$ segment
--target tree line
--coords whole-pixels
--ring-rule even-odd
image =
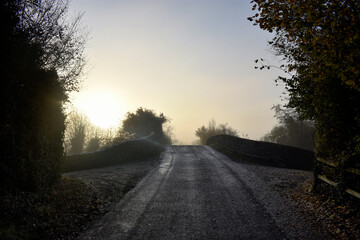
[[[322,0],[318,1],[303,1],[299,0],[283,1],[253,0],[253,10],[258,12],[249,19],[262,29],[276,34],[269,44],[278,56],[282,56],[284,64],[280,67],[289,73],[288,77],[280,76],[278,80],[284,83],[289,94],[289,101],[287,106],[296,109],[299,118],[313,120],[316,128],[315,141],[315,149],[318,155],[326,158],[330,158],[336,161],[344,161],[360,153],[360,76],[359,58],[360,38],[360,20],[359,16],[360,8],[360,2],[351,0],[337,1]],[[261,67],[271,67],[265,65]]]
[[[103,129],[92,124],[87,117],[87,116],[74,109],[67,115],[65,135],[64,141],[66,154],[76,154],[86,152],[91,152],[96,151],[113,146],[127,140],[136,138],[145,137],[153,134],[151,138],[160,143],[167,145],[174,143],[176,140],[169,124],[170,120],[163,113],[158,114],[152,110],[140,107],[134,113],[130,112],[126,114],[124,119],[118,127]]]
[[[314,141],[315,127],[313,121],[299,119],[299,116],[295,109],[289,108],[284,108],[278,104],[272,107],[275,112],[274,116],[278,119],[278,124],[272,128],[273,129],[258,140],[262,141],[271,142],[279,144],[286,145],[313,151],[314,149]]]
[[[263,0],[253,0],[253,10],[257,12],[248,19],[264,30],[274,33],[273,39],[268,42],[276,54],[282,57],[283,63],[280,67],[286,72],[287,76],[281,76],[276,80],[284,83],[289,96],[289,101],[286,106],[295,109],[300,119],[313,121],[316,130],[314,135],[315,145],[315,152],[317,156],[331,161],[338,165],[336,172],[343,173],[346,166],[359,166],[360,146],[360,20],[360,2],[352,0],[333,1],[327,0],[312,1],[294,0],[285,1]],[[272,68],[260,60],[261,69]]]
[[[163,128],[163,124],[169,123],[169,119],[162,114],[157,115],[154,111],[142,108],[137,109],[135,113],[127,113],[122,129],[115,132],[100,132],[97,128],[91,127],[87,119],[77,113],[73,112],[67,116],[63,105],[69,101],[68,94],[79,89],[79,85],[86,61],[86,57],[84,51],[88,36],[81,24],[81,14],[71,21],[67,16],[69,1],[49,0],[2,0],[0,4],[0,24],[1,28],[0,43],[0,72],[2,83],[0,90],[0,137],[1,141],[0,148],[1,155],[0,168],[0,189],[2,194],[17,189],[44,193],[60,180],[62,169],[61,163],[65,155],[65,146],[69,152],[93,151],[133,137],[140,137],[154,133],[153,139],[165,144],[170,144],[173,139],[170,129]]]
[[[276,105],[272,108],[275,112],[275,116],[278,120],[278,124],[272,128],[272,130],[263,136],[258,140],[262,141],[271,142],[279,144],[291,146],[308,150],[314,150],[314,139],[315,127],[312,121],[301,120],[295,110],[288,108],[284,108],[279,105]],[[195,131],[195,136],[199,137],[193,144],[198,144],[205,145],[210,137],[218,135],[227,135],[239,137],[244,138],[249,138],[248,135],[243,133],[239,134],[237,130],[230,126],[226,123],[221,124],[217,124],[213,118],[206,127],[204,124]]]

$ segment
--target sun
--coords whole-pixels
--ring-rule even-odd
[[[126,112],[123,103],[119,97],[110,93],[106,92],[93,92],[85,94],[76,100],[75,106],[88,117],[91,122],[95,125],[104,129],[114,127],[119,125],[121,120]]]

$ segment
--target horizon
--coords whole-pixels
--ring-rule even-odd
[[[227,123],[241,134],[247,134],[250,139],[258,139],[270,131],[277,122],[270,107],[281,102],[280,96],[285,89],[275,85],[274,80],[282,73],[275,69],[263,71],[255,70],[255,59],[264,58],[277,65],[278,61],[268,48],[266,43],[274,36],[253,26],[247,18],[253,14],[250,2],[224,1],[146,1],[109,1],[100,3],[96,1],[74,0],[70,3],[69,13],[85,12],[81,22],[90,29],[90,40],[86,50],[89,61],[88,72],[85,77],[80,91],[70,95],[74,107],[88,116],[92,123],[103,128],[119,125],[127,112],[133,112],[140,107],[151,109],[158,113],[162,113],[171,120],[171,125],[174,129],[174,134],[181,144],[192,144],[196,139],[195,130],[213,119],[218,123]]]

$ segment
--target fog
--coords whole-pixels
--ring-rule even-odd
[[[95,1],[73,0],[70,7],[70,12],[84,12],[83,20],[90,30],[90,39],[87,50],[88,62],[88,71],[84,78],[80,92],[72,94],[72,101],[75,107],[87,115],[93,123],[102,127],[117,126],[128,111],[133,112],[140,106],[163,113],[170,118],[176,136],[180,143],[189,144],[196,139],[195,130],[213,119],[220,123],[227,123],[240,132],[246,134],[252,139],[258,139],[270,130],[276,123],[271,108],[274,104],[281,103],[281,95],[284,89],[275,85],[274,80],[281,73],[275,70],[256,70],[254,59],[264,58],[275,64],[279,63],[267,48],[267,41],[273,36],[252,25],[246,18],[252,15],[250,2],[241,1],[111,1],[101,2]]]

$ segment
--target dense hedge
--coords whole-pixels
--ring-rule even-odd
[[[76,171],[109,166],[132,162],[142,160],[158,155],[163,149],[163,145],[151,140],[150,136],[144,138],[128,140],[126,141],[106,149],[94,152],[80,154],[70,155],[65,158],[63,164],[63,168],[64,172]]]
[[[64,153],[63,144],[64,122],[65,118],[63,113],[62,104],[65,98],[64,92],[57,80],[57,76],[55,72],[48,72],[39,70],[28,75],[24,78],[18,78],[7,85],[2,94],[9,97],[1,102],[2,108],[5,112],[1,119],[1,137],[2,143],[0,148],[2,155],[0,167],[0,181],[7,184],[1,184],[2,188],[11,189],[15,187],[20,189],[34,191],[46,190],[60,178],[61,162]]]
[[[28,32],[22,30],[19,26],[19,13],[21,6],[19,1],[4,0],[0,4],[0,24],[2,31],[0,38],[0,76],[1,80],[0,95],[0,150],[1,154],[0,161],[0,189],[2,194],[6,190],[14,190],[15,188],[32,191],[41,191],[46,190],[54,184],[60,177],[61,161],[64,152],[63,147],[64,117],[62,104],[66,99],[65,90],[59,82],[56,70],[45,70],[42,65],[41,57],[44,53],[42,46],[33,41]]]
[[[218,135],[212,137],[208,139],[207,144],[226,154],[244,157],[249,160],[262,163],[268,165],[280,167],[299,169],[308,170],[312,170],[314,163],[314,153],[310,151],[288,146],[272,143],[255,141],[236,137],[227,135]]]

